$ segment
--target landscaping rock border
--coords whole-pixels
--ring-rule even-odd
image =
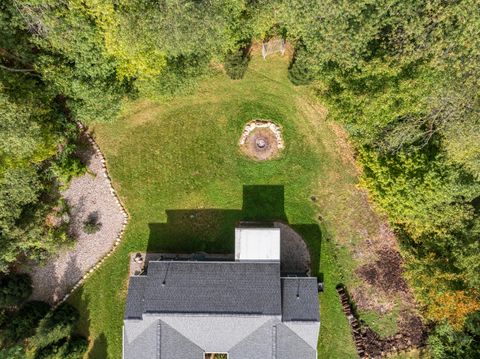
[[[245,126],[239,141],[239,145],[242,146],[244,145],[248,137],[253,130],[261,128],[266,128],[270,129],[276,138],[277,144],[277,148],[280,150],[284,148],[284,142],[282,136],[282,131],[280,127],[271,121],[269,120],[256,119],[251,121]]]
[[[102,167],[103,176],[108,183],[110,188],[110,192],[123,215],[124,220],[120,231],[109,252],[105,255],[93,266],[87,271],[86,271],[82,277],[61,300],[56,303],[55,307],[66,301],[83,283],[87,279],[92,275],[94,271],[98,269],[105,261],[109,257],[114,253],[122,238],[129,220],[129,216],[127,211],[116,192],[112,184],[106,165],[106,160],[98,145],[90,134],[85,126],[81,122],[76,122],[76,125],[85,136],[97,155],[99,156]]]

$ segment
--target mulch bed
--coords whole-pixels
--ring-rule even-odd
[[[403,276],[403,260],[400,255],[396,250],[389,248],[383,248],[376,252],[378,258],[375,262],[366,264],[358,268],[356,272],[361,278],[371,285],[381,289],[388,294],[392,294],[400,292],[406,292],[409,290],[406,282]]]

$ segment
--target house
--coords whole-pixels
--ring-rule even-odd
[[[240,359],[313,359],[317,357],[316,349],[320,323],[317,281],[315,277],[282,277],[280,271],[280,228],[236,228],[235,233],[235,261],[150,261],[145,274],[132,276],[129,283],[123,330],[123,359],[200,359],[217,358]]]

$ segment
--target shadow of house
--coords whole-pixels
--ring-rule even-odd
[[[235,245],[235,227],[242,226],[273,226],[274,222],[281,222],[288,225],[301,235],[307,246],[310,256],[310,271],[313,276],[319,276],[319,264],[322,235],[318,224],[290,224],[285,212],[284,185],[244,185],[243,190],[243,203],[241,209],[201,209],[167,210],[167,223],[149,223],[150,232],[147,252],[180,253],[188,254],[198,252],[225,254],[233,253]]]

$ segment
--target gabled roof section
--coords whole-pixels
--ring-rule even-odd
[[[319,307],[317,283],[316,277],[286,277],[281,279],[282,287],[282,321],[308,321],[319,322]]]
[[[281,306],[280,267],[278,263],[235,262],[153,261],[149,263],[147,276],[131,277],[125,315],[125,319],[138,319],[141,313],[167,313],[230,314],[281,315]]]
[[[317,359],[316,346],[316,342],[313,347],[307,343],[304,339],[294,332],[283,323],[275,319],[272,319],[245,338],[229,351],[229,357],[233,359],[245,359],[243,358],[253,359]]]
[[[316,359],[317,357],[316,347],[312,347],[294,332],[282,323],[276,326],[276,342],[274,359],[294,359],[298,358],[307,359]]]
[[[199,359],[203,358],[204,351],[180,333],[165,323],[160,320],[158,331],[159,329],[158,358],[161,359]]]

